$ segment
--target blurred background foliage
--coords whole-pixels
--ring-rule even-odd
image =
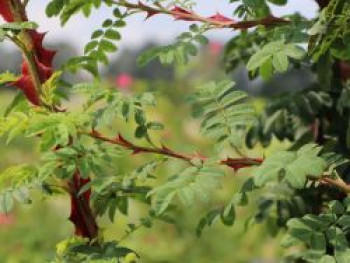
[[[277,262],[281,251],[278,245],[279,239],[271,236],[275,234],[273,225],[257,224],[249,224],[249,220],[252,216],[259,199],[258,195],[252,197],[252,209],[238,209],[236,222],[233,227],[228,228],[214,223],[213,227],[206,229],[201,237],[197,238],[195,234],[197,222],[193,220],[193,214],[202,215],[208,206],[214,208],[232,196],[239,187],[248,171],[239,171],[240,176],[234,175],[232,170],[223,183],[223,187],[208,204],[176,211],[177,225],[160,222],[148,229],[141,229],[124,239],[127,224],[138,224],[140,218],[146,215],[147,209],[142,204],[134,203],[129,204],[131,213],[128,217],[118,213],[116,221],[112,224],[105,218],[100,219],[107,240],[113,237],[122,238],[122,243],[139,252],[143,262],[181,262],[190,263],[200,262],[204,263],[215,262],[227,263],[244,262]],[[123,90],[126,94],[147,91],[156,92],[159,104],[154,112],[150,112],[153,118],[166,124],[166,128],[160,135],[162,141],[166,141],[168,147],[187,152],[193,152],[197,150],[204,154],[211,148],[211,143],[202,137],[199,132],[199,122],[191,116],[191,108],[186,103],[186,97],[196,85],[222,78],[224,74],[222,62],[223,46],[218,42],[212,42],[200,51],[200,55],[193,59],[186,68],[163,67],[156,61],[143,68],[136,67],[136,60],[140,53],[153,45],[149,44],[137,50],[123,50],[112,61],[109,67],[102,69],[106,84]],[[68,219],[69,214],[69,200],[63,196],[57,200],[46,199],[37,195],[32,205],[17,207],[11,215],[0,215],[0,262],[45,262],[53,256],[55,244],[74,231]],[[291,72],[274,78],[268,83],[264,83],[260,80],[249,81],[246,70],[242,67],[232,73],[232,78],[237,82],[236,88],[248,91],[253,96],[256,107],[261,110],[269,98],[291,89],[301,89],[311,82],[311,75],[303,69]],[[0,169],[23,162],[35,161],[35,143],[31,144],[27,139],[21,138],[8,145],[1,140]],[[122,156],[114,161],[116,175],[129,172],[135,167],[145,162],[147,157],[141,156]],[[20,54],[3,47],[0,51],[0,70],[19,71]],[[62,43],[54,45],[60,52],[55,62],[56,66],[77,53],[71,46]],[[262,156],[277,148],[285,148],[288,143],[274,141],[266,150],[260,146],[248,151],[250,156]],[[16,94],[11,88],[1,87],[0,94],[0,103],[2,112]],[[182,169],[181,164],[165,165],[157,172],[159,182],[165,181],[161,171],[178,171]],[[78,106],[82,98],[74,98],[71,103]],[[86,76],[81,75],[77,78],[84,80]],[[77,77],[68,76],[72,80]],[[127,137],[127,131],[123,131]]]

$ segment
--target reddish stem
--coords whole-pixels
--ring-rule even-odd
[[[147,13],[147,18],[154,15],[159,14],[165,14],[170,15],[176,19],[176,20],[180,20],[206,23],[212,27],[221,28],[231,28],[237,30],[242,30],[258,26],[260,25],[265,26],[274,26],[282,24],[289,23],[290,21],[280,18],[272,16],[267,17],[259,20],[245,21],[237,22],[232,19],[227,18],[219,14],[209,17],[205,17],[195,13],[195,12],[188,10],[175,6],[175,8],[169,10],[163,7],[156,7],[148,5],[140,1],[137,3],[133,3],[125,1],[116,1],[112,1],[117,5],[125,7],[129,9],[129,10],[142,11]]]
[[[18,81],[12,84],[23,90],[29,102],[35,105],[43,105],[40,100],[41,86],[52,74],[52,61],[56,51],[45,49],[42,42],[45,35],[33,30],[22,30],[21,37],[22,42],[18,45],[23,53],[24,61],[22,65],[22,74]],[[91,240],[96,238],[98,234],[98,227],[94,216],[90,207],[90,189],[83,194],[78,195],[80,189],[91,179],[84,179],[80,177],[79,171],[77,171],[69,182],[68,187],[71,198],[71,212],[70,219],[75,226],[75,234],[87,238]],[[21,22],[28,21],[24,4],[19,0],[0,0],[0,15],[8,22]]]
[[[97,224],[96,219],[90,207],[90,203],[91,189],[81,194],[79,194],[83,186],[90,182],[90,178],[86,179],[81,178],[79,171],[76,171],[74,175],[72,180],[70,180],[68,185],[71,198],[71,210],[70,221],[74,224],[75,228],[75,235],[81,236],[90,240],[96,239],[98,235],[98,228]]]
[[[113,144],[117,145],[130,150],[135,154],[142,153],[151,153],[168,156],[174,158],[183,160],[192,164],[191,162],[194,158],[198,158],[204,161],[208,158],[201,155],[188,155],[180,153],[175,152],[163,146],[162,148],[150,148],[136,145],[125,139],[120,135],[115,138],[109,138],[103,135],[96,131],[93,131],[89,133],[83,133],[93,138]],[[262,164],[264,160],[263,158],[255,158],[245,157],[243,158],[228,158],[220,161],[217,163],[230,167],[236,171],[242,168],[248,167],[255,166]],[[317,180],[310,178],[310,180],[317,181],[321,182],[321,183],[334,186],[346,193],[350,193],[350,185],[348,184],[340,178],[336,179],[332,179],[328,177],[323,177]]]
[[[190,163],[194,158],[198,158],[204,161],[208,158],[201,155],[189,155],[181,153],[178,153],[164,146],[161,148],[155,148],[157,147],[152,148],[140,146],[134,144],[124,138],[120,135],[114,138],[109,138],[103,135],[96,131],[93,131],[85,134],[96,139],[120,146],[127,149],[131,150],[134,154],[143,153],[150,153],[168,156],[174,158],[183,160]],[[245,157],[247,158],[228,158],[224,160],[219,161],[219,163],[230,167],[236,170],[242,168],[261,164],[264,160],[261,158],[251,158]]]

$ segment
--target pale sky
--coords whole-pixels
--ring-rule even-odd
[[[28,15],[30,19],[39,23],[41,31],[48,31],[47,37],[48,41],[63,40],[73,43],[76,47],[81,49],[89,40],[92,31],[96,28],[98,28],[103,20],[111,16],[111,10],[107,8],[103,8],[96,12],[88,19],[80,15],[76,16],[66,24],[64,28],[60,28],[58,19],[54,18],[46,19],[44,9],[49,0],[30,0]],[[144,15],[135,15],[127,21],[128,25],[122,32],[122,40],[119,46],[137,47],[144,41],[156,41],[167,42],[173,39],[187,28],[189,24],[188,22],[173,21],[173,18],[162,15],[152,17],[151,19],[144,21]],[[228,4],[229,0],[198,0],[196,10],[197,12],[206,16],[210,16],[217,12],[232,17],[232,12],[235,5]],[[309,17],[314,17],[317,8],[313,0],[294,0],[286,7],[273,7],[273,12],[276,16],[286,14],[297,11],[303,15]],[[220,30],[208,34],[210,38],[218,40],[228,38],[235,33],[230,30]]]

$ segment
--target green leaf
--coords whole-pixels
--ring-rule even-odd
[[[147,129],[156,130],[162,130],[164,129],[164,125],[160,123],[156,122],[148,122],[147,125]]]
[[[319,261],[319,263],[336,263],[336,260],[334,259],[335,258],[329,255],[324,255]]]
[[[158,57],[160,49],[158,48],[152,48],[154,49],[150,49],[143,53],[139,57],[137,61],[139,66],[143,67],[149,63],[151,61],[157,57]]]
[[[196,233],[197,237],[199,237],[201,236],[203,231],[205,227],[210,226],[212,225],[215,220],[219,217],[221,213],[221,209],[216,209],[209,212],[203,217],[201,219],[198,224],[196,228]]]
[[[95,39],[98,38],[104,34],[103,30],[99,29],[95,31],[94,31],[92,35],[91,34],[91,39]]]
[[[0,25],[0,28],[4,30],[16,31],[24,29],[37,29],[39,25],[34,22],[27,21],[25,22],[16,22],[8,23]]]
[[[246,66],[249,71],[255,70],[256,69],[260,67],[266,63],[272,56],[273,55],[265,52],[257,52],[250,58]]]
[[[273,67],[279,72],[285,72],[288,68],[289,64],[287,55],[286,54],[282,52],[279,52],[273,55],[273,57],[272,64],[273,62]]]
[[[103,50],[107,52],[113,52],[117,51],[117,47],[111,42],[104,39],[100,41],[100,43],[99,47]]]
[[[88,53],[97,47],[99,43],[98,41],[93,41],[89,42],[85,47],[84,50],[84,54],[87,54]]]
[[[318,156],[320,148],[313,144],[306,144],[296,152],[288,151],[283,151],[271,156],[267,157],[264,161],[262,165],[256,168],[253,174],[254,176],[254,181],[257,186],[262,186],[271,181],[277,181],[277,179],[281,179],[285,180],[294,188],[300,189],[304,188],[308,177],[317,178],[321,177],[327,166],[326,160]]]
[[[347,240],[345,234],[342,229],[341,229],[337,227],[333,226],[328,229],[327,228],[326,234],[330,244],[335,247],[336,251],[337,250],[343,251],[347,249],[349,244]]]
[[[12,197],[10,193],[9,192],[5,192],[1,194],[0,195],[0,213],[8,214],[12,209],[14,205],[14,202]]]
[[[345,209],[343,205],[340,201],[334,200],[336,201],[332,201],[329,205],[329,207],[332,212],[333,213],[337,215],[340,215],[344,213],[345,211]]]
[[[121,36],[119,32],[113,29],[109,29],[105,32],[104,37],[112,40],[120,40],[121,38]]]
[[[107,19],[103,22],[102,27],[110,27],[113,23],[114,22],[110,19]]]
[[[289,1],[287,0],[267,0],[270,2],[276,5],[284,5]]]
[[[31,202],[29,195],[29,191],[28,189],[24,187],[22,187],[15,189],[12,193],[14,198],[15,198],[20,202],[24,204],[30,204]]]
[[[220,216],[222,223],[229,226],[233,225],[235,221],[235,217],[236,215],[234,206],[231,202],[230,204],[226,206],[224,210],[222,212]]]
[[[146,117],[144,111],[140,110],[138,110],[135,112],[134,119],[135,117],[135,122],[139,125],[144,125],[146,122]]]
[[[219,183],[217,177],[222,176],[222,172],[215,166],[205,166],[201,167],[191,167],[187,168],[178,175],[173,177],[166,183],[161,186],[157,187],[147,194],[155,196],[154,208],[157,214],[163,213],[168,207],[172,201],[175,196],[179,197],[179,198],[183,204],[188,206],[193,204],[196,196],[205,202],[209,199],[208,193],[214,189],[219,187]],[[227,212],[228,219],[232,220],[232,211]]]
[[[18,80],[19,78],[19,77],[12,73],[8,72],[3,72],[5,73],[0,74],[0,85],[5,83],[14,82]]]
[[[47,5],[46,10],[46,14],[48,17],[52,17],[58,15],[62,10],[64,6],[64,0],[53,0]]]
[[[293,44],[287,44],[282,41],[277,41],[268,43],[264,46],[253,55],[249,60],[247,64],[247,68],[249,71],[253,71],[257,69],[257,68],[266,67],[272,58],[272,64],[274,68],[277,72],[285,72],[288,68],[289,62],[288,57],[296,59],[301,59],[305,54],[303,50],[299,47]],[[271,72],[266,69],[259,69],[266,77],[266,72]]]
[[[138,126],[135,131],[135,137],[140,139],[145,137],[147,134],[147,127],[142,125],[143,126]]]
[[[261,77],[265,80],[269,80],[273,74],[273,68],[272,59],[268,59],[265,63],[260,66],[259,71]]]
[[[311,239],[310,243],[311,249],[316,250],[321,253],[325,253],[326,252],[326,248],[327,244],[326,239],[323,233],[318,232],[314,232],[311,237]]]

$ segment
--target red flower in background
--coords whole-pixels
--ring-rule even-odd
[[[214,56],[218,56],[221,52],[223,48],[223,44],[219,42],[210,42],[209,46],[209,50],[210,54]]]
[[[123,73],[119,75],[115,78],[115,84],[117,87],[118,88],[122,90],[128,90],[130,87],[134,82],[134,80],[132,76],[126,73]]]
[[[0,214],[0,225],[13,225],[15,222],[15,216],[12,214]]]

